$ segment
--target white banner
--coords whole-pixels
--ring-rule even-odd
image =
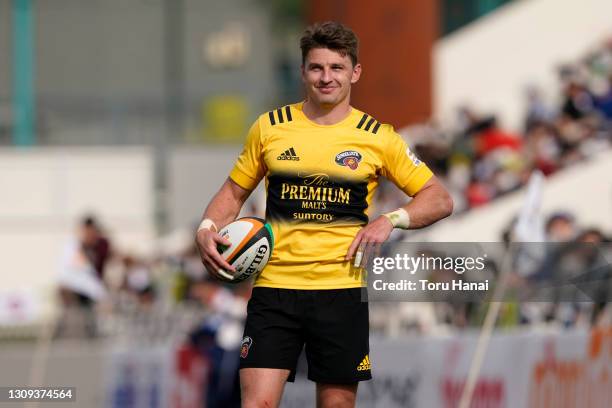
[[[145,347],[129,346],[131,347],[115,347],[111,352],[107,374],[107,395],[106,406],[115,408],[126,407],[142,408],[167,406],[173,349],[169,346]]]
[[[612,400],[612,328],[592,331],[570,331],[552,334],[536,332],[519,332],[494,335],[491,340],[473,396],[472,407],[487,408],[609,407]],[[374,379],[359,384],[358,407],[403,407],[453,408],[458,406],[477,341],[477,332],[463,335],[444,337],[426,337],[392,340],[372,339],[370,356]],[[282,407],[295,407],[314,406],[315,386],[301,374],[296,379],[296,383],[286,385]]]
[[[476,408],[571,408],[575,407],[608,408],[612,399],[612,327],[591,331],[567,331],[555,333],[531,332],[514,332],[493,335],[475,389],[471,407]],[[391,340],[372,337],[370,355],[374,379],[359,384],[357,407],[406,408],[454,408],[458,406],[477,341],[477,333],[472,333],[443,337],[419,337]],[[113,349],[108,370],[107,407],[165,407],[188,408],[204,406],[208,363],[198,350],[188,346],[134,347]],[[315,384],[307,379],[305,360],[302,360],[295,383],[286,385],[281,407],[286,408],[315,406]]]

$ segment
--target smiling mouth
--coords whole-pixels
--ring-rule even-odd
[[[337,88],[335,87],[318,87],[316,88],[322,92],[331,92],[335,89]]]

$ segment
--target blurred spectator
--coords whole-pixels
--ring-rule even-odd
[[[540,170],[543,174],[547,176],[553,173],[559,169],[562,150],[557,129],[549,123],[543,122],[531,124],[526,136],[527,143],[526,148],[527,157],[533,163],[534,167]]]
[[[485,182],[478,181],[477,179],[473,179],[469,185],[466,191],[467,201],[470,208],[477,207],[488,203],[495,197],[495,192],[493,186]]]
[[[594,111],[594,102],[592,96],[584,86],[572,80],[567,86],[564,93],[564,99],[561,111],[564,114],[575,120],[581,119]]]
[[[584,230],[580,233],[576,239],[576,241],[586,243],[598,244],[606,242],[609,242],[609,240],[600,229],[596,228],[589,228]]]
[[[552,109],[551,109],[545,104],[540,90],[536,86],[532,85],[526,89],[527,107],[527,111],[525,115],[525,119],[524,130],[526,133],[532,130],[533,127],[542,123],[548,123],[553,120],[555,115]]]
[[[499,128],[495,115],[482,120],[479,124],[478,130],[474,132],[476,150],[477,156],[482,157],[498,149],[502,149],[503,148],[515,151],[521,150],[522,145],[522,141],[520,136],[503,130]]]
[[[103,280],[104,278],[104,270],[111,254],[111,247],[109,242],[95,218],[91,216],[86,216],[82,222],[80,232],[80,237],[84,253],[95,270],[99,278]]]
[[[210,364],[209,376],[206,391],[206,408],[240,408],[239,356],[246,312],[247,302],[250,296],[250,282],[234,285],[231,290],[225,287],[216,279],[209,276],[202,281],[195,284],[192,289],[192,297],[200,300],[206,309],[211,313],[191,334],[191,341],[199,349]]]
[[[60,300],[63,306],[63,311],[58,328],[58,335],[64,335],[70,331],[77,335],[84,330],[90,336],[94,336],[96,332],[93,310],[94,303],[107,297],[107,291],[102,278],[104,269],[110,253],[110,243],[103,235],[97,223],[94,218],[87,216],[80,223],[76,238],[66,244],[62,258],[58,284]]]
[[[545,224],[545,230],[547,241],[552,242],[568,242],[576,237],[576,228],[574,218],[572,215],[566,212],[560,212],[552,215],[548,218]]]
[[[172,260],[172,264],[177,268],[173,277],[172,293],[174,301],[179,302],[193,299],[191,290],[194,284],[202,280],[206,275],[206,271],[203,265],[195,244],[192,242],[187,250],[181,254],[176,258]]]
[[[85,217],[79,226],[76,239],[70,241],[64,249],[62,259],[59,283],[62,290],[62,298],[66,305],[78,304],[84,306],[90,305],[93,301],[102,299],[107,294],[102,277],[104,269],[110,253],[108,240],[103,237],[97,224],[92,217]]]
[[[577,242],[583,244],[580,248],[584,263],[584,274],[581,278],[587,282],[587,292],[591,297],[594,303],[590,319],[590,323],[596,325],[601,320],[608,304],[608,300],[612,292],[612,266],[606,257],[610,255],[611,248],[609,240],[600,229],[594,228],[589,228],[582,231],[576,239]]]
[[[125,255],[122,260],[124,281],[122,287],[126,292],[132,296],[142,305],[151,305],[155,298],[155,290],[150,269],[142,260],[137,259],[129,255]]]
[[[608,121],[612,120],[612,73],[610,73],[606,81],[602,83],[601,87],[600,94],[595,97],[595,107],[604,117]]]

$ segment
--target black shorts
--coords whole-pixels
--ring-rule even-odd
[[[348,384],[371,379],[371,372],[369,356],[369,327],[368,302],[361,302],[361,288],[318,290],[302,290],[255,287],[248,305],[248,314],[241,349],[240,368],[271,368],[286,369],[291,371],[288,381],[293,382],[298,358],[304,346],[308,365],[308,378],[314,382],[334,384]]]

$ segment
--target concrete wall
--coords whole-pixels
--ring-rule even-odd
[[[169,185],[168,202],[170,227],[175,228],[189,227],[200,220],[203,212],[208,203],[224,182],[228,176],[240,151],[239,147],[232,148],[228,147],[208,147],[199,149],[187,148],[178,148],[173,150],[169,160]],[[265,195],[262,182],[248,200],[254,200],[260,211],[265,210]],[[254,213],[251,209],[250,201],[248,201],[243,208],[243,214],[263,216],[263,213]]]
[[[196,149],[180,148],[174,150],[169,161],[169,187],[168,202],[170,210],[170,223],[174,228],[191,225],[199,221],[206,206],[214,194],[223,184],[229,173],[239,152],[239,148],[209,147]]]
[[[0,287],[7,289],[29,288],[46,289],[55,282],[63,249],[75,232],[78,221],[87,212],[97,216],[116,246],[124,250],[142,251],[149,250],[154,236],[152,158],[148,148],[133,148],[111,149],[63,148],[59,149],[34,149],[28,150],[0,149],[0,246],[2,254],[0,258]]]

